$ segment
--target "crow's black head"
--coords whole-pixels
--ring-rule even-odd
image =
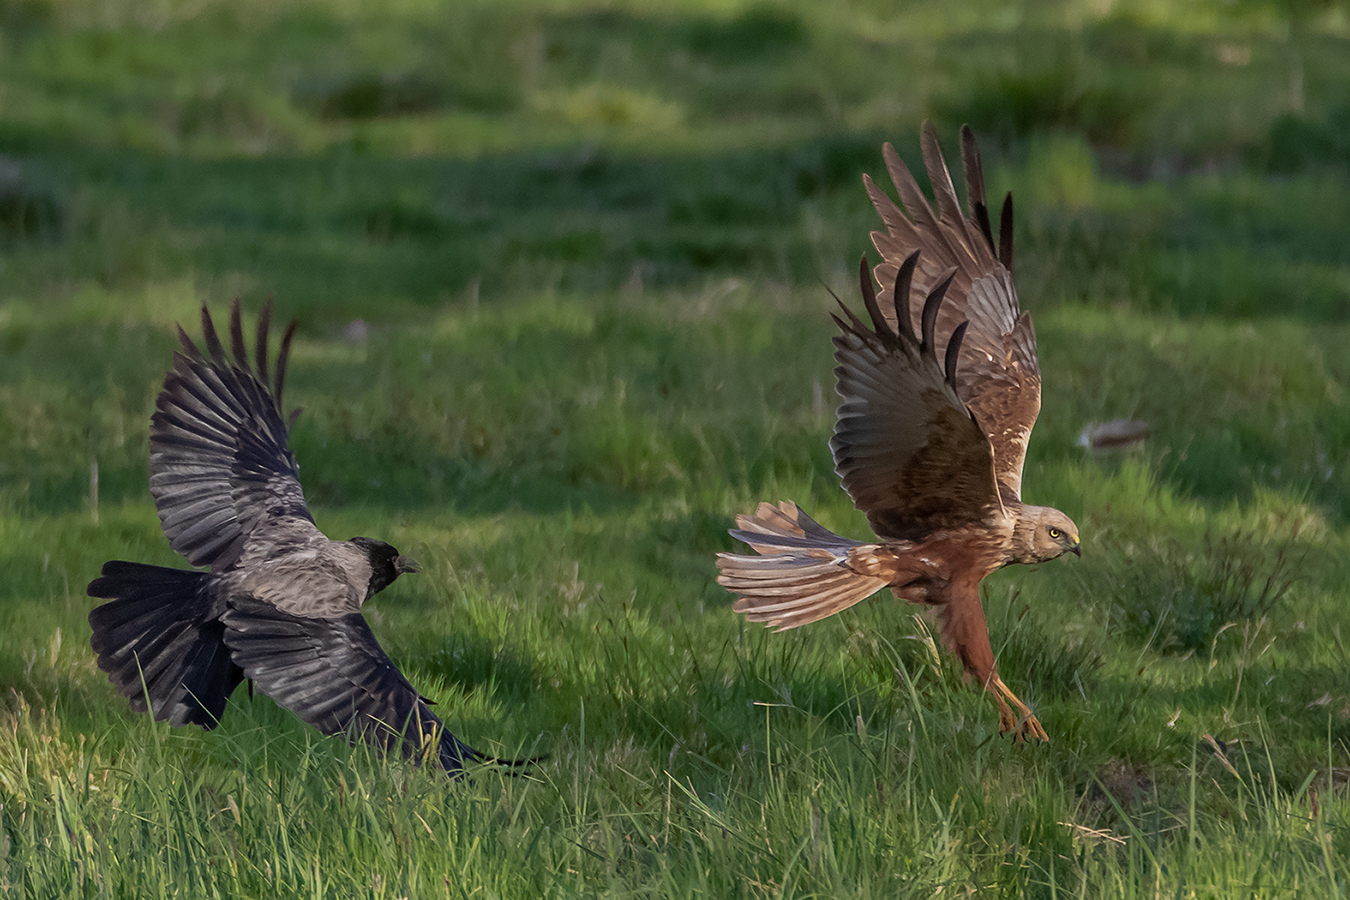
[[[419,566],[413,561],[402,555],[393,546],[381,541],[363,537],[355,537],[349,542],[367,552],[372,570],[368,587],[367,597],[372,596],[391,584],[400,574],[419,572]]]

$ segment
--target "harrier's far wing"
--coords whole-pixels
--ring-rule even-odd
[[[227,357],[205,306],[201,314],[205,354],[179,329],[183,350],[175,355],[174,368],[167,375],[153,415],[150,443],[150,484],[164,532],[173,548],[194,564],[222,571],[235,563],[258,526],[289,518],[298,538],[315,529],[299,483],[297,462],[289,447],[281,403],[288,352],[295,327],[294,321],[285,333],[273,375],[268,372],[267,341],[270,318],[270,301],[259,318],[256,345],[256,369],[250,365],[244,346],[240,307],[236,298],[230,320],[232,358]]]
[[[935,212],[910,171],[889,143],[882,148],[887,167],[899,195],[903,210],[866,175],[864,184],[887,230],[872,232],[872,241],[885,260],[876,267],[881,310],[893,327],[898,324],[890,288],[903,261],[918,249],[923,253],[913,277],[916,290],[900,308],[908,308],[911,328],[918,328],[925,296],[950,272],[952,281],[937,319],[938,355],[944,354],[947,338],[962,322],[969,322],[960,351],[956,380],[957,394],[975,416],[992,445],[998,482],[1018,500],[1027,441],[1040,409],[1040,379],[1034,332],[1029,314],[1021,313],[1012,279],[1012,202],[1010,193],[1003,204],[997,246],[991,228],[980,158],[971,129],[962,128],[962,155],[969,205],[968,216],[963,214],[933,126],[925,122],[921,141],[924,161],[937,206]]]
[[[428,701],[411,685],[383,651],[360,612],[332,618],[313,618],[288,614],[269,604],[248,598],[233,598],[223,619],[226,629],[224,639],[235,661],[265,694],[325,734],[362,738],[386,750],[400,748],[405,756],[416,757],[430,750],[447,772],[457,772],[468,762],[485,759],[444,728],[428,706]]]
[[[921,320],[921,338],[904,321],[898,334],[885,319],[872,286],[871,273],[864,258],[859,277],[872,326],[868,327],[841,303],[846,319],[835,318],[843,333],[835,337],[837,389],[843,399],[830,446],[842,484],[879,536],[901,540],[919,540],[938,529],[959,527],[1000,514],[1001,508],[989,440],[958,396],[955,385],[964,324],[950,336],[944,364],[935,355],[934,330],[948,285],[944,278],[927,296]],[[921,255],[916,251],[900,266],[893,296],[909,297],[910,280]]]

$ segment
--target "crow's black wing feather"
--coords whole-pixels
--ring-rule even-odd
[[[202,311],[205,354],[180,330],[183,346],[157,400],[150,437],[150,485],[164,530],[173,548],[194,564],[221,571],[235,564],[258,525],[290,518],[305,531],[314,528],[298,478],[298,464],[288,445],[287,430],[281,411],[281,388],[286,354],[295,326],[285,332],[275,377],[250,365],[243,342],[238,300],[232,307],[230,329],[233,358],[227,357],[205,307]],[[259,342],[262,347],[271,311],[266,309],[260,324]]]
[[[361,613],[353,613],[335,618],[309,618],[287,614],[269,604],[246,598],[233,598],[223,620],[226,626],[225,641],[235,660],[257,687],[303,720],[327,734],[362,738],[388,751],[398,747],[405,756],[417,757],[428,748],[447,772],[461,771],[465,763],[486,759],[447,731],[430,709],[427,701],[403,676],[381,648]]]

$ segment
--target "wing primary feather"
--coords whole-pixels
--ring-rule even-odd
[[[969,325],[968,319],[956,327],[949,338],[945,353],[944,370],[946,379],[953,389],[957,387],[956,373],[962,341]]]
[[[989,246],[990,252],[997,252],[993,237],[991,223],[988,212],[987,206],[983,201],[973,204],[975,217],[980,228],[982,234]]]
[[[272,298],[268,297],[260,313],[257,325],[255,344],[256,365],[258,375],[264,386],[270,390],[267,360],[267,345],[270,326],[270,320],[272,305]]]
[[[917,249],[903,261],[898,271],[892,293],[895,315],[902,334],[913,342],[918,344],[918,338],[914,333],[909,308],[909,298],[913,274],[918,263],[921,251]]]
[[[223,366],[227,364],[223,348],[221,344],[208,309],[204,303],[200,314],[204,341],[208,353],[215,362]]]
[[[936,128],[931,121],[925,121],[921,131],[921,150],[925,166],[939,211],[939,216],[950,217],[957,229],[964,231],[959,204],[947,165],[943,156]]]
[[[275,401],[277,409],[281,411],[285,376],[285,371],[288,359],[291,342],[297,327],[297,320],[292,319],[284,334],[276,363],[274,386]]]
[[[968,125],[963,125],[960,133],[962,161],[966,183],[967,199],[972,208],[977,204],[984,204],[986,194],[982,171],[982,162],[972,129]]]
[[[822,284],[825,289],[836,302],[837,303],[842,305],[843,303],[842,299],[826,284],[822,280]]]
[[[936,360],[935,326],[941,304],[956,272],[953,268],[944,274],[943,278],[930,292],[925,302],[922,314],[922,338],[921,351]]]
[[[871,268],[865,253],[861,258],[859,273],[862,292],[865,305],[876,331],[880,334],[890,336],[892,332],[879,307],[873,283]]]
[[[991,223],[986,202],[986,190],[983,177],[981,157],[972,131],[968,125],[964,125],[961,130],[961,152],[966,185],[968,206],[991,252],[997,253],[997,248],[994,242]]]
[[[916,231],[938,233],[939,224],[926,197],[912,174],[892,145],[888,142],[883,145],[883,158],[887,169],[897,190],[900,200],[913,223]]]
[[[1011,191],[1006,196],[1002,209],[999,232],[999,259],[1011,275],[1013,269],[1013,203]]]
[[[249,365],[243,335],[240,298],[236,296],[231,306],[230,317],[230,332],[232,352],[239,367],[245,372],[249,372]]]
[[[178,336],[183,349],[184,354],[190,359],[201,359],[202,357],[199,349],[181,326],[177,325]]]
[[[849,321],[846,322],[833,312],[830,313],[832,319],[844,333],[868,333],[866,326],[846,304],[842,299],[835,294],[827,285],[827,290],[843,312],[847,315]]]
[[[866,327],[852,311],[840,301],[841,310],[848,316],[848,322],[840,318],[838,314],[831,312],[831,317],[844,334],[866,333]],[[841,341],[845,339],[841,336],[836,336],[834,340]]]

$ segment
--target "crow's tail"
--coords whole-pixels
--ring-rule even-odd
[[[168,720],[176,726],[190,723],[213,729],[223,713],[228,698],[243,678],[243,671],[233,663],[223,640],[224,626],[212,614],[206,590],[209,573],[167,568],[122,561],[109,561],[103,566],[101,576],[88,584],[87,595],[110,600],[92,610],[88,618],[93,631],[91,642],[100,666],[137,712],[152,711],[156,720]]]

